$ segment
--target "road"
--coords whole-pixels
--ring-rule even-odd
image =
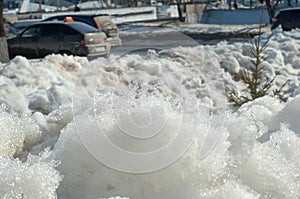
[[[140,27],[132,30],[126,31],[121,31],[120,36],[122,40],[122,47],[112,48],[112,54],[119,55],[126,53],[131,53],[135,52],[141,54],[141,52],[145,52],[149,49],[168,49],[181,46],[184,47],[192,47],[196,46],[200,44],[205,45],[214,45],[221,41],[225,40],[229,43],[239,42],[243,41],[247,41],[257,34],[256,32],[216,32],[212,33],[204,32],[181,32],[161,29],[156,27]]]

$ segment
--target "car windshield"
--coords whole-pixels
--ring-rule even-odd
[[[73,28],[79,32],[83,34],[88,33],[95,32],[99,32],[99,30],[95,28],[84,23],[76,22],[72,23],[69,23],[68,25]]]
[[[104,27],[102,28],[109,29],[110,29],[114,27],[113,23],[110,19],[109,17],[105,16],[97,16],[96,19],[99,24],[102,24],[100,25]]]

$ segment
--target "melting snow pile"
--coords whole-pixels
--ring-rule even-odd
[[[241,90],[246,89],[239,79],[241,69],[250,67],[250,43],[229,44],[222,42],[214,46],[201,46],[190,48],[178,48],[150,53],[146,56],[128,55],[118,59],[113,55],[108,59],[100,58],[90,62],[84,58],[69,56],[51,55],[41,60],[28,60],[22,57],[17,57],[8,64],[1,67],[0,94],[1,107],[0,116],[1,131],[0,142],[0,198],[108,198],[115,196],[136,198],[300,198],[300,125],[298,121],[300,114],[299,80],[300,64],[300,32],[296,30],[289,32],[274,32],[266,52],[265,72],[271,78],[277,71],[281,72],[274,85],[278,87],[289,79],[286,95],[290,97],[287,103],[282,103],[271,97],[264,97],[243,106],[236,112],[232,112],[226,101],[224,91],[225,85]],[[152,159],[151,155],[166,148],[170,149]],[[149,160],[137,154],[149,155]],[[105,146],[116,146],[111,149]],[[129,160],[144,160],[136,162]],[[269,35],[265,34],[263,40]]]

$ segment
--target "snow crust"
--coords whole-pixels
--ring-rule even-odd
[[[41,161],[34,162],[29,160],[25,162],[21,162],[21,161],[17,159],[1,158],[0,165],[0,198],[34,198],[49,199],[53,199],[57,198],[56,190],[62,178],[58,171],[54,169],[54,165]]]
[[[250,53],[250,44],[246,42],[230,44],[223,42],[213,46],[181,47],[158,52],[152,51],[144,56],[137,54],[127,55],[120,58],[112,55],[108,58],[101,58],[91,61],[81,57],[50,55],[40,60],[28,60],[22,57],[17,57],[1,68],[0,91],[1,110],[0,115],[1,134],[0,139],[0,198],[109,198],[113,196],[135,198],[278,198],[300,198],[300,161],[299,116],[300,112],[299,79],[300,62],[299,58],[300,30],[284,32],[275,29],[266,50],[267,58],[265,64],[266,76],[271,78],[280,71],[274,87],[279,87],[288,80],[286,94],[288,102],[280,102],[274,97],[264,97],[244,105],[234,113],[224,95],[226,85],[242,91],[246,88],[240,80],[240,69],[250,67],[249,60],[253,58]],[[123,168],[122,157],[108,150],[104,153],[113,161],[121,161],[113,167],[98,159],[88,146],[83,143],[83,138],[95,139],[95,147],[100,147],[104,140],[97,140],[96,128],[100,129],[114,143],[125,150],[136,152],[147,152],[165,145],[171,139],[177,136],[178,129],[185,124],[183,118],[187,118],[184,132],[188,135],[193,135],[193,141],[184,154],[171,164],[153,172],[137,173],[118,171]],[[148,113],[152,116],[154,124],[149,130],[158,128],[161,121],[165,121],[162,135],[153,140],[132,142],[128,135],[120,134],[119,128],[128,128],[131,124],[129,119],[133,119],[137,125],[146,127],[149,122]],[[142,135],[138,129],[130,128],[131,135]],[[271,33],[265,33],[262,39],[267,40]],[[132,118],[128,118],[128,110],[132,114]],[[173,153],[167,153],[163,160]],[[154,162],[143,162],[150,165]]]

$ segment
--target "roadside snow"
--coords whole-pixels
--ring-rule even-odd
[[[204,24],[200,23],[196,24],[185,24],[187,23],[182,24],[162,23],[134,23],[129,26],[127,25],[121,26],[120,25],[121,35],[136,34],[143,32],[146,33],[157,33],[162,32],[175,31],[189,33],[212,33],[210,34],[219,33],[257,33],[258,31],[259,24],[239,25],[230,25],[230,24],[225,26],[221,24]],[[266,32],[270,31],[270,26],[266,25],[263,25],[262,32]]]
[[[0,149],[0,197],[5,198],[108,198],[112,196],[120,196],[132,198],[270,198],[300,198],[300,192],[300,145],[298,120],[300,103],[299,91],[300,53],[300,30],[285,32],[275,29],[266,50],[265,73],[270,79],[278,71],[282,72],[275,81],[275,87],[279,87],[288,80],[286,95],[289,99],[285,104],[272,97],[265,97],[244,105],[236,112],[232,112],[223,93],[226,85],[242,91],[246,88],[240,80],[240,72],[242,68],[249,68],[250,44],[246,42],[229,44],[225,41],[211,46],[180,47],[158,51],[151,50],[147,55],[129,54],[119,57],[115,55],[90,61],[85,58],[70,56],[50,55],[40,60],[28,60],[22,57],[17,57],[8,64],[2,65],[0,90],[3,107],[0,113],[1,130]],[[123,156],[105,147],[107,143],[103,136],[120,148],[133,154],[142,154],[169,146],[168,143],[183,133],[182,141],[162,156],[157,156],[156,161],[145,159],[140,162],[129,161]],[[194,139],[189,148],[173,163],[159,169],[153,169],[180,149],[190,135]],[[148,166],[149,172],[133,174],[127,171],[132,168],[140,169],[139,165]],[[263,34],[263,40],[267,40],[271,33]],[[105,154],[104,159],[99,158],[98,154]],[[143,138],[137,141],[131,137]]]

